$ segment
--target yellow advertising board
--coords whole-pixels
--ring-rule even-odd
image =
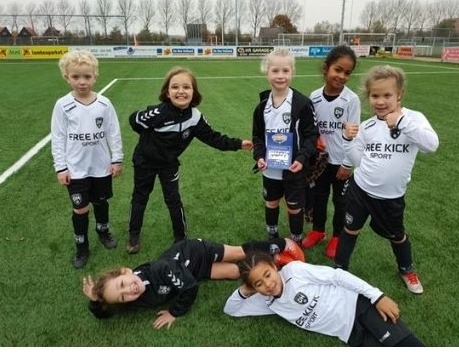
[[[57,59],[61,58],[64,54],[68,52],[68,46],[0,46],[0,60],[5,59]]]

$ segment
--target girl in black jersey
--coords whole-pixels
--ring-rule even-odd
[[[277,266],[282,266],[293,260],[299,260],[304,261],[304,254],[300,247],[289,239],[277,239],[269,242],[263,241],[252,241],[239,246],[217,244],[199,239],[190,239],[177,243],[163,253],[158,260],[145,263],[132,270],[126,267],[111,270],[103,274],[94,282],[90,276],[83,278],[83,292],[90,299],[89,308],[97,318],[108,318],[114,313],[109,307],[114,305],[130,307],[138,307],[153,308],[173,300],[168,309],[159,311],[153,325],[157,330],[165,326],[170,327],[177,317],[184,315],[190,308],[196,299],[199,281],[207,279],[237,279],[239,275],[238,267],[234,262],[240,261],[245,258],[247,252],[261,250],[274,256]]]
[[[195,138],[212,147],[224,151],[235,151],[241,149],[252,150],[252,142],[248,140],[242,140],[238,138],[231,138],[213,130],[205,118],[197,108],[202,98],[197,86],[197,81],[192,72],[184,68],[178,67],[172,69],[167,75],[161,89],[159,98],[160,104],[148,106],[145,110],[136,111],[130,115],[129,121],[133,130],[139,134],[139,140],[132,157],[134,168],[134,188],[132,194],[129,221],[129,239],[127,248],[129,253],[137,253],[140,248],[140,235],[145,211],[150,195],[153,190],[156,178],[160,181],[165,202],[169,211],[173,230],[174,240],[179,241],[186,238],[186,220],[184,210],[179,191],[179,157]]]

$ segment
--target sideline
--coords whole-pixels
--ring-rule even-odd
[[[0,176],[0,185],[6,181],[9,177],[15,173],[21,168],[32,158],[51,140],[51,133],[50,133],[40,141],[33,147],[27,152],[16,162],[4,172]],[[102,95],[105,91],[109,89],[112,85],[118,81],[118,79],[114,79],[106,86],[100,91],[97,93]]]

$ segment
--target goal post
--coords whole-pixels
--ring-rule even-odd
[[[278,34],[277,45],[282,46],[294,46],[317,45],[326,45],[330,46],[334,45],[334,41],[333,34],[329,33],[322,34],[306,33],[286,34],[282,33]]]
[[[395,50],[396,44],[396,33],[344,33],[343,36],[344,42],[350,45],[371,45],[386,48],[390,47],[393,50]]]

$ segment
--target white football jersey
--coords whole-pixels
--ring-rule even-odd
[[[364,295],[373,303],[383,294],[380,290],[370,285],[361,279],[346,271],[325,266],[318,266],[297,261],[285,265],[280,272],[283,283],[283,290],[281,296],[277,298],[264,296],[258,293],[244,299],[237,290],[229,297],[224,308],[225,313],[236,317],[276,314],[282,317],[291,323],[303,329],[331,336],[337,337],[346,343],[351,333],[355,319],[357,299],[359,294]]]
[[[392,133],[385,121],[374,116],[361,124],[357,136],[351,142],[343,139],[345,152],[355,167],[354,174],[355,181],[360,188],[370,195],[377,198],[388,199],[397,198],[404,195],[408,184],[411,178],[411,173],[418,151],[427,152],[433,152],[438,148],[439,140],[437,135],[424,115],[420,112],[402,108],[402,117],[399,122],[399,133]]]
[[[98,94],[96,100],[89,105],[85,105],[76,100],[71,92],[56,101],[53,111],[51,123],[51,145],[55,171],[68,170],[72,179],[79,179],[89,177],[103,177],[111,174],[111,163],[121,163],[123,159],[122,143],[118,118],[115,110],[109,99]]]
[[[329,155],[329,163],[335,165],[340,165],[351,166],[350,161],[345,158],[342,142],[342,131],[344,126],[344,122],[356,123],[360,124],[361,118],[361,104],[358,95],[345,85],[340,95],[332,101],[328,101],[323,95],[324,86],[312,92],[310,96],[313,103],[317,119],[317,124],[320,133],[325,143],[326,149]]]

